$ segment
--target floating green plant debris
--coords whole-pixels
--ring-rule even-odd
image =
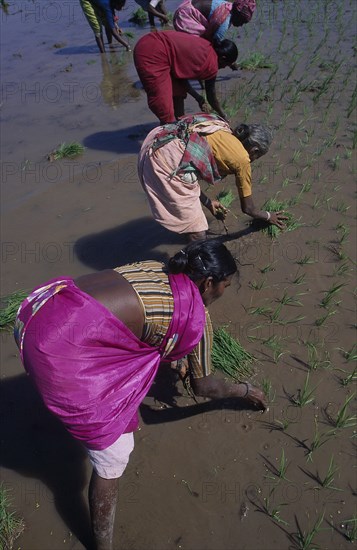
[[[73,142],[69,143],[63,143],[55,150],[48,154],[48,160],[52,162],[52,161],[61,159],[66,158],[72,159],[84,153],[85,147],[81,144],[77,142]]]
[[[285,225],[284,231],[292,231],[302,226],[298,219],[297,221],[294,217],[290,212],[286,212],[284,211],[288,205],[287,202],[282,201],[278,201],[275,197],[267,200],[261,209],[271,212],[283,211],[287,219],[284,221]],[[269,224],[265,229],[264,227],[263,232],[269,235],[273,239],[278,237],[282,230],[275,225]]]
[[[135,34],[133,32],[129,31],[125,31],[124,30],[123,35],[131,39],[134,39],[135,38]]]
[[[28,292],[24,290],[19,290],[7,296],[1,297],[1,301],[6,306],[0,309],[0,330],[11,329],[13,326],[19,306],[28,295]]]
[[[267,68],[271,69],[275,68],[275,64],[270,62],[267,56],[258,52],[253,52],[250,56],[243,60],[239,64],[239,68],[247,70],[255,70],[263,68]]]
[[[212,354],[212,363],[215,369],[219,369],[234,379],[241,381],[251,377],[253,373],[252,365],[256,359],[244,349],[239,342],[235,339],[223,328],[219,328],[214,331]]]
[[[131,18],[130,17],[129,22],[135,23],[135,24],[143,26],[146,23],[147,19],[147,12],[141,7],[139,7],[133,14]]]
[[[10,550],[13,548],[15,540],[21,535],[25,527],[23,519],[17,517],[13,511],[10,511],[10,500],[8,496],[8,492],[1,485],[0,490],[0,548],[6,550]]]

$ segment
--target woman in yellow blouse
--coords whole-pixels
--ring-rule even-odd
[[[207,220],[201,208],[201,203],[216,217],[218,207],[224,209],[217,200],[211,201],[201,190],[198,182],[200,178],[212,184],[229,174],[234,174],[242,211],[254,219],[262,219],[283,229],[285,217],[282,212],[268,212],[259,210],[255,205],[252,197],[251,162],[267,153],[272,139],[271,129],[261,125],[241,125],[233,131],[227,122],[216,115],[200,113],[183,117],[176,123],[166,125],[153,129],[148,135],[143,144],[139,155],[138,166],[139,177],[146,194],[155,220],[171,231],[187,234],[188,240],[204,239],[208,228]]]

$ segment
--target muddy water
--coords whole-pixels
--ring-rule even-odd
[[[258,205],[277,194],[303,226],[272,241],[257,228],[249,227],[235,200],[227,221],[230,233],[228,245],[240,263],[241,277],[211,309],[215,325],[226,325],[257,358],[256,384],[268,379],[272,385],[270,409],[265,415],[194,403],[168,373],[161,373],[142,409],[141,429],[136,433],[136,447],[121,483],[115,537],[117,549],[278,550],[297,545],[298,524],[306,534],[324,512],[323,529],[315,537],[321,548],[351,548],[344,525],[353,517],[355,439],[353,427],[332,431],[331,420],[354,388],[339,381],[354,369],[341,350],[350,351],[355,340],[355,301],[353,269],[355,258],[355,208],[354,204],[355,152],[352,148],[356,117],[353,105],[355,58],[353,39],[356,17],[354,2],[261,2],[252,22],[231,35],[237,38],[241,61],[252,52],[262,52],[274,66],[256,71],[222,72],[218,88],[234,125],[241,121],[266,121],[275,128],[275,140],[268,155],[253,165],[254,197]],[[154,225],[136,174],[136,156],[143,138],[156,122],[138,85],[131,55],[118,46],[101,61],[90,30],[76,1],[64,2],[18,2],[10,5],[10,15],[2,18],[2,283],[1,294],[33,286],[59,274],[76,275],[137,259],[166,257],[183,244],[181,239]],[[26,550],[84,548],[88,543],[88,515],[85,499],[90,470],[82,450],[45,411],[23,372],[11,335],[2,335],[2,479],[12,491],[15,508],[25,518],[26,530],[15,546]],[[47,162],[47,154],[60,143],[78,140],[87,147],[83,156],[73,161]],[[310,365],[324,365],[310,371],[311,402],[301,409],[291,402],[305,382]],[[133,42],[149,28],[137,29],[126,22],[137,5],[130,1],[119,17],[122,28],[136,33]],[[316,425],[326,442],[307,460]],[[278,467],[283,449],[289,463],[285,478],[278,481],[274,467]],[[320,487],[333,455],[337,469],[329,486]],[[327,291],[337,284],[344,284],[325,308],[320,305]],[[224,233],[220,223],[210,219],[211,234]],[[234,188],[233,179],[229,178],[216,188]],[[275,313],[284,296],[294,298]],[[195,103],[187,101],[187,111],[195,112]],[[318,350],[312,358],[308,343]]]

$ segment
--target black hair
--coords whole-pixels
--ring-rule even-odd
[[[214,48],[219,58],[223,56],[228,64],[232,64],[237,60],[238,56],[238,50],[236,45],[233,41],[226,39],[214,42]]]
[[[262,155],[266,154],[268,151],[273,138],[273,133],[270,127],[258,124],[240,124],[234,131],[234,135],[238,138],[246,149],[248,149],[254,146],[258,147]]]
[[[222,242],[215,239],[194,241],[174,255],[169,261],[168,267],[171,274],[185,273],[192,281],[196,281],[205,278],[211,277],[216,284],[237,272],[237,265],[231,253]]]

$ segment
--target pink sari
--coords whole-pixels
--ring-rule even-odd
[[[152,347],[141,341],[103,305],[79,289],[69,277],[51,280],[46,286],[36,289],[20,306],[15,328],[15,336],[25,368],[37,387],[48,409],[60,419],[71,434],[85,444],[89,449],[100,450],[105,449],[117,440],[121,434],[135,430],[138,425],[137,409],[152,384],[161,360],[173,361],[181,358],[192,351],[202,337],[205,323],[205,311],[198,288],[184,275],[169,275],[174,301],[174,312],[169,329],[160,347]]]

